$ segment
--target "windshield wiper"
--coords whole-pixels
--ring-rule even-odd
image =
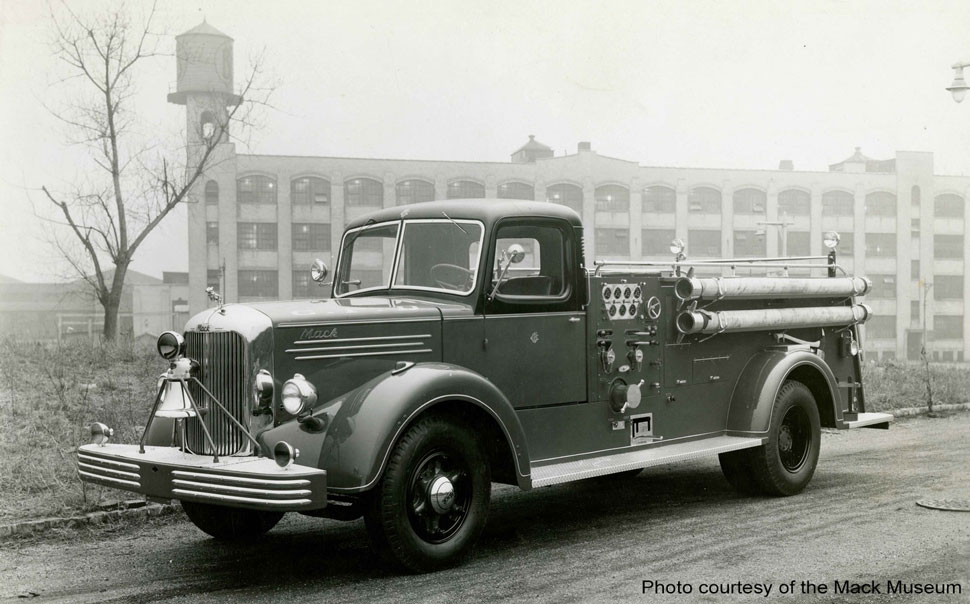
[[[457,222],[449,216],[447,215],[445,211],[441,211],[442,215],[458,228],[467,236],[468,232]]]

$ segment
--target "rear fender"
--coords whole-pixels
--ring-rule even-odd
[[[795,379],[805,384],[811,391],[819,408],[821,424],[827,427],[844,427],[836,376],[822,358],[804,349],[791,351],[779,350],[766,350],[752,357],[742,372],[736,384],[728,414],[727,428],[731,432],[765,434],[770,426],[773,403],[782,385],[789,379]]]
[[[354,390],[317,408],[313,415],[326,425],[324,432],[316,432],[294,420],[264,432],[259,436],[265,451],[271,451],[277,442],[284,440],[301,450],[297,463],[327,470],[329,491],[351,494],[370,489],[378,481],[394,445],[406,429],[420,416],[429,410],[444,411],[463,405],[472,405],[486,414],[499,427],[514,461],[516,482],[523,489],[530,488],[530,466],[524,432],[510,402],[492,383],[479,374],[459,366],[445,363],[420,363],[400,372],[386,372]]]

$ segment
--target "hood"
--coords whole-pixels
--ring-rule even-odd
[[[342,323],[363,323],[375,321],[406,321],[420,319],[436,320],[441,318],[441,312],[438,304],[422,300],[412,299],[393,298],[382,296],[253,303],[247,303],[246,305],[266,315],[276,327],[295,327]]]

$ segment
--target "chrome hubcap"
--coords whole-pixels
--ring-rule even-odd
[[[436,513],[443,514],[451,510],[455,502],[455,491],[452,483],[446,476],[439,476],[431,484],[429,490],[429,499],[432,507]]]

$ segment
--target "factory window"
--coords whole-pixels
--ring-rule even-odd
[[[766,210],[766,196],[765,192],[757,189],[749,188],[745,188],[734,192],[733,197],[733,208],[735,214],[764,214]]]
[[[896,234],[892,233],[867,233],[866,238],[866,257],[896,257]]]
[[[535,191],[532,185],[519,182],[510,182],[502,184],[498,188],[498,197],[503,199],[535,200]]]
[[[460,180],[448,184],[447,197],[449,199],[485,198],[485,189],[484,185],[473,181],[465,180]]]
[[[277,248],[277,223],[245,223],[241,222],[237,224],[237,247],[241,250],[270,250],[275,251]]]
[[[594,193],[597,211],[612,212],[629,212],[629,190],[625,187],[618,185],[604,185],[596,188]]]
[[[307,299],[312,297],[316,294],[320,295],[315,286],[318,285],[310,279],[309,270],[303,269],[301,270],[294,270],[292,276],[292,295],[293,299]]]
[[[218,245],[219,241],[219,229],[218,222],[206,222],[206,239],[207,245]]]
[[[629,240],[629,232],[625,229],[597,228],[595,231],[595,247],[597,256],[614,258],[619,257],[628,257],[630,253]]]
[[[757,232],[748,230],[736,230],[734,233],[734,256],[741,257],[762,257],[766,256],[766,240],[764,235]]]
[[[293,251],[329,251],[331,248],[331,230],[329,224],[309,223],[292,223],[292,241]]]
[[[895,339],[896,335],[896,317],[892,315],[875,315],[868,320],[866,324],[866,333],[868,338],[883,339]]]
[[[675,237],[675,231],[672,229],[643,229],[641,235],[641,247],[642,255],[647,256],[659,256],[670,257],[670,243]]]
[[[934,315],[933,320],[933,337],[935,340],[946,339],[963,339],[963,315]]]
[[[787,237],[787,245],[786,254],[792,256],[806,256],[810,254],[810,233],[806,231],[791,231],[786,233]]]
[[[237,202],[242,203],[253,203],[276,204],[277,198],[276,181],[270,177],[259,175],[252,175],[241,178],[237,180]]]
[[[936,275],[934,278],[933,294],[936,300],[949,299],[963,299],[964,277],[961,275]]]
[[[205,110],[201,113],[200,120],[200,131],[203,139],[208,142],[211,142],[216,132],[216,122],[214,114],[210,110]]]
[[[938,234],[934,236],[934,256],[938,259],[962,259],[964,254],[964,243],[962,235]]]
[[[674,189],[666,186],[652,186],[644,189],[643,194],[642,211],[645,213],[674,213],[676,206],[676,193]]]
[[[688,233],[688,239],[686,249],[686,253],[691,257],[701,257],[718,258],[722,256],[721,239],[721,232],[716,230],[690,230]]]
[[[413,179],[399,182],[396,186],[396,205],[403,205],[435,200],[435,189],[433,184],[423,180]]]
[[[872,287],[866,297],[884,299],[892,299],[896,297],[896,276],[889,274],[871,274],[868,276],[871,281]]]
[[[890,193],[884,192],[876,192],[866,195],[865,202],[865,210],[866,216],[871,216],[892,217],[896,216],[896,196]]]
[[[854,216],[854,197],[850,192],[836,190],[823,193],[822,198],[822,212],[823,216]]]
[[[331,186],[330,182],[322,178],[316,177],[303,177],[291,180],[291,203],[296,204],[329,204],[331,199]]]
[[[688,200],[689,213],[712,214],[721,214],[722,197],[720,191],[709,187],[697,187],[689,191]]]
[[[920,260],[911,260],[911,280],[918,280],[920,275]]]
[[[274,270],[238,270],[238,292],[240,297],[278,298],[278,285],[278,271]]]
[[[798,189],[789,189],[779,193],[778,200],[778,215],[801,216],[806,216],[810,215],[811,198],[809,193]]]
[[[206,204],[217,204],[219,200],[219,186],[217,182],[213,180],[210,180],[206,182],[204,193]]]
[[[839,233],[840,239],[836,249],[838,256],[853,254],[854,252],[854,233],[850,232]]]
[[[962,218],[964,215],[964,201],[962,197],[954,194],[942,194],[935,198],[934,209],[936,217],[947,218]]]
[[[376,180],[367,178],[356,178],[348,180],[344,183],[344,199],[345,205],[350,206],[381,207],[383,203],[384,187],[382,183]]]
[[[556,203],[567,206],[582,216],[583,208],[583,191],[581,187],[575,185],[564,183],[548,186],[546,192],[546,197],[548,202]]]
[[[913,212],[915,215],[919,215],[919,210],[921,203],[921,192],[920,187],[915,185],[911,187],[911,203]]]
[[[910,302],[911,312],[911,323],[916,324],[920,319],[920,302],[915,300]]]

